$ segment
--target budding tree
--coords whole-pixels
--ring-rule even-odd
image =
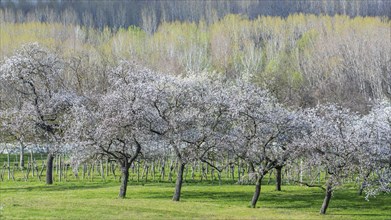
[[[380,192],[391,192],[390,184],[391,182],[391,105],[388,103],[380,103],[372,108],[369,114],[364,116],[359,122],[357,126],[359,131],[356,135],[359,137],[357,143],[359,147],[359,155],[358,153],[360,163],[359,166],[359,176],[362,181],[362,184],[359,191],[360,196],[365,189],[367,197],[376,195]]]
[[[332,194],[336,187],[341,184],[344,179],[357,172],[359,161],[358,159],[359,145],[357,145],[357,128],[355,126],[359,119],[357,115],[344,108],[331,105],[326,106],[319,106],[314,109],[308,110],[306,116],[312,125],[311,126],[311,134],[304,138],[301,146],[305,148],[303,150],[306,158],[305,163],[307,167],[322,167],[327,171],[327,176],[325,192],[325,197],[320,212],[321,214],[325,214],[332,196]]]
[[[46,184],[52,184],[52,174],[53,160],[54,156],[58,151],[61,145],[62,134],[63,132],[62,127],[64,116],[69,109],[73,102],[74,97],[71,92],[67,91],[61,78],[62,62],[58,56],[41,47],[37,43],[26,45],[12,56],[4,60],[0,68],[0,77],[20,95],[17,96],[23,104],[21,108],[28,107],[27,110],[20,109],[21,112],[30,111],[25,116],[30,118],[34,123],[29,124],[45,138],[41,141],[49,144],[48,153],[46,179]]]
[[[228,99],[224,94],[219,80],[214,81],[206,76],[190,77],[184,78],[163,77],[159,83],[155,84],[155,93],[150,103],[153,110],[154,120],[150,119],[150,131],[158,136],[160,140],[169,144],[175,154],[179,165],[175,190],[173,198],[174,201],[179,201],[183,179],[183,174],[186,164],[201,158],[210,150],[215,146],[215,140],[219,137],[218,133],[226,129],[222,126],[228,106],[226,103]]]
[[[19,164],[20,168],[24,169],[24,161],[23,157],[25,148],[27,143],[35,142],[39,141],[39,133],[36,132],[35,127],[35,120],[32,106],[25,106],[29,104],[27,102],[24,107],[18,108],[10,108],[0,111],[0,124],[1,122],[0,132],[3,144],[8,143],[13,145],[14,147],[19,144],[20,146],[20,160]]]
[[[138,68],[137,66],[126,63],[122,63],[109,73],[109,77],[111,86],[105,94],[96,94],[86,95],[80,105],[74,107],[72,115],[73,119],[67,134],[68,139],[74,147],[73,153],[72,157],[79,163],[86,159],[93,157],[106,157],[114,159],[118,162],[121,168],[121,185],[119,195],[120,198],[124,198],[126,194],[129,175],[129,169],[131,165],[139,155],[143,147],[153,147],[157,145],[152,134],[149,130],[150,126],[147,120],[153,120],[147,105],[149,99],[150,89],[157,77],[150,71]]]
[[[233,89],[232,112],[235,120],[235,124],[232,129],[232,135],[236,141],[234,149],[236,155],[240,158],[249,163],[253,170],[256,180],[256,185],[254,194],[250,205],[255,209],[261,190],[261,183],[264,176],[273,169],[284,166],[287,161],[294,159],[296,150],[298,147],[295,140],[301,136],[304,126],[303,119],[296,114],[285,109],[272,97],[265,91],[258,88],[251,84],[240,82]]]

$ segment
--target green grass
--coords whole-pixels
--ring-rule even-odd
[[[261,196],[256,209],[249,208],[249,202],[252,196],[254,186],[244,185],[226,185],[220,186],[206,182],[200,183],[185,183],[183,187],[181,202],[171,202],[174,184],[170,183],[149,183],[142,185],[133,183],[129,183],[127,199],[116,199],[120,184],[116,181],[102,181],[96,180],[95,182],[85,181],[72,181],[57,183],[51,186],[45,185],[41,182],[33,182],[10,181],[0,182],[0,219],[174,219],[274,219],[391,219],[391,196],[383,194],[366,202],[362,196],[356,196],[356,189],[343,188],[335,192],[326,216],[322,216],[318,214],[323,198],[323,191],[317,188],[309,188],[297,186],[283,186],[283,191],[279,192],[274,191],[274,185],[263,186]]]

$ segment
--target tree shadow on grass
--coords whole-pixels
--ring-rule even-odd
[[[115,185],[112,183],[100,183],[82,184],[84,185],[78,184],[67,184],[57,183],[62,185],[42,185],[30,186],[12,187],[0,188],[0,192],[10,192],[19,191],[17,192],[28,191],[28,192],[35,191],[45,192],[56,191],[64,191],[75,190],[92,189],[107,188],[115,186],[119,186],[119,183]]]
[[[342,213],[340,214],[326,214],[329,216],[334,216],[336,217],[341,216],[339,217],[348,216],[360,216],[364,217],[365,216],[369,218],[370,217],[386,217],[391,218],[390,216],[388,216],[385,214],[368,213]]]
[[[202,190],[202,188],[196,191],[192,189],[187,190],[185,187],[182,189],[181,200],[186,201],[209,202],[229,204],[240,204],[247,205],[250,201],[253,195],[253,191],[249,190],[247,191],[239,190],[229,191],[229,192],[221,190],[215,186],[210,187],[216,187],[216,190],[210,188],[207,190]],[[319,195],[310,194],[298,195],[297,193],[287,192],[265,192],[260,194],[259,204],[270,204],[270,206],[276,207],[298,209],[296,208],[311,207],[314,205],[314,200],[318,199],[317,203],[321,203],[322,199],[323,199],[321,191]],[[142,198],[163,199],[171,199],[175,188],[169,189],[157,192],[151,191],[146,194],[141,195]]]
[[[244,201],[248,198],[251,198],[251,193],[243,192],[215,192],[207,191],[209,192],[197,191],[188,191],[184,190],[181,194],[181,198],[182,200],[191,201],[212,201],[219,202],[217,201],[228,202],[233,202]],[[174,188],[171,189],[173,190],[161,192],[147,192],[149,193],[142,196],[143,198],[164,199],[170,198],[173,196]]]
[[[281,209],[302,210],[314,210],[315,213],[320,209],[324,197],[324,193],[322,190],[316,191],[304,188],[299,191],[285,191],[279,192],[273,191],[261,192],[261,193],[258,203],[258,207]],[[216,187],[216,189],[201,190],[203,189],[201,188],[196,191],[192,189],[187,190],[183,188],[181,198],[182,202],[212,202],[218,204],[227,204],[248,206],[254,192],[251,191],[235,190],[227,192],[220,190]],[[351,210],[364,209],[369,210],[373,209],[382,210],[388,210],[390,198],[384,198],[374,199],[370,202],[365,201],[363,197],[356,194],[354,190],[340,190],[335,192],[330,204],[329,212],[336,212],[331,215],[339,216],[338,212],[345,210]],[[145,194],[140,195],[141,198],[162,199],[171,199],[174,189],[173,187],[172,190],[167,189],[167,190],[157,192],[151,191]],[[352,215],[373,216],[385,216],[384,214],[358,213],[352,213]],[[348,212],[343,215],[350,215]]]

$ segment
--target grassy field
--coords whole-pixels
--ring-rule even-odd
[[[41,182],[34,182],[10,181],[0,182],[0,219],[186,219],[190,218],[197,219],[391,219],[391,196],[383,195],[373,198],[368,202],[361,196],[356,196],[356,190],[347,188],[336,191],[326,216],[322,216],[318,214],[323,198],[323,191],[317,188],[309,188],[298,186],[283,186],[283,191],[277,192],[272,185],[263,186],[260,200],[256,209],[248,208],[254,186],[248,185],[212,185],[206,182],[202,183],[184,183],[182,198],[180,202],[171,202],[174,184],[170,183],[156,183],[142,184],[129,183],[127,198],[122,200],[116,198],[120,184],[115,181],[97,181],[92,182],[86,181],[75,181],[63,182],[48,186]]]

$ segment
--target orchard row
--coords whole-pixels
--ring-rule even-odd
[[[282,105],[268,92],[246,80],[234,79],[216,74],[193,74],[186,77],[177,77],[153,72],[129,61],[123,61],[108,71],[106,89],[99,92],[95,90],[79,92],[68,81],[70,76],[64,73],[65,64],[60,57],[36,44],[29,44],[1,63],[0,72],[2,88],[8,88],[6,98],[0,101],[1,143],[35,144],[47,146],[46,184],[53,184],[53,160],[58,153],[65,153],[70,156],[74,169],[91,159],[110,159],[116,161],[121,171],[120,199],[126,196],[130,169],[139,158],[154,160],[170,156],[177,161],[177,175],[173,201],[180,201],[184,170],[196,162],[205,163],[220,173],[227,167],[239,160],[246,164],[255,183],[255,190],[250,206],[255,207],[260,195],[262,179],[275,169],[281,181],[281,169],[299,161],[302,167],[320,167],[328,173],[325,183],[325,198],[320,212],[325,215],[333,191],[343,180],[354,176],[362,182],[368,196],[383,192],[390,192],[391,171],[391,103],[382,102],[374,106],[368,114],[362,115],[334,105],[319,105],[313,108],[301,109],[292,109]]]

